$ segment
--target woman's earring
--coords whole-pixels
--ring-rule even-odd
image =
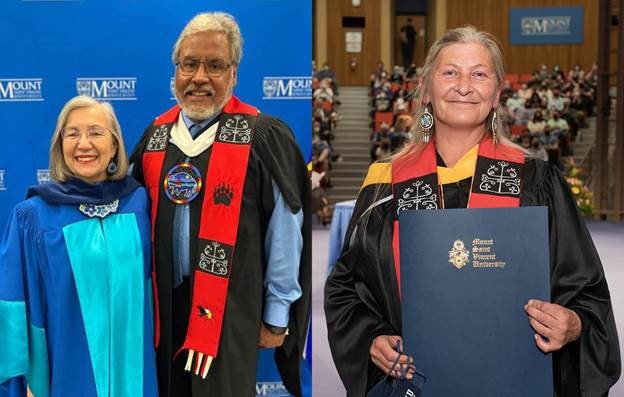
[[[112,175],[116,173],[118,169],[118,164],[113,160],[115,159],[111,159],[110,163],[108,165],[106,170],[107,170],[108,175]]]
[[[422,139],[423,143],[428,143],[430,138],[430,131],[433,126],[434,122],[433,116],[428,109],[428,105],[426,104],[424,112],[420,115],[420,125],[422,129]]]
[[[493,110],[493,115],[491,121],[491,125],[492,137],[494,144],[498,144],[497,125],[497,116],[496,109]]]

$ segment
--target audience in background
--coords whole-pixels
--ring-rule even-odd
[[[316,65],[313,60],[312,97],[313,104],[312,115],[312,160],[310,164],[310,170],[312,182],[312,208],[320,222],[325,225],[331,221],[331,212],[327,195],[326,188],[332,187],[331,176],[332,164],[337,161],[341,161],[341,156],[333,149],[334,130],[337,125],[339,117],[335,107],[341,104],[338,96],[339,88],[335,74],[328,63],[324,63],[322,69],[316,71]]]
[[[371,150],[370,148],[371,163],[375,161],[380,160],[386,157],[390,154],[390,125],[385,122],[381,123],[379,131],[373,132],[371,136]]]
[[[515,140],[522,143],[525,132],[530,138],[527,149],[543,157],[542,150],[548,153],[548,160],[561,167],[561,157],[573,156],[570,143],[578,139],[578,129],[587,127],[587,117],[595,115],[595,92],[597,81],[596,75],[598,67],[594,64],[589,72],[585,73],[579,64],[573,65],[567,74],[559,65],[555,65],[550,72],[547,66],[542,64],[538,70],[533,71],[530,78],[524,78],[524,74],[506,76],[517,80],[511,83],[513,89],[511,93],[504,91],[501,96],[501,101],[506,104],[507,114],[512,133],[516,133]]]

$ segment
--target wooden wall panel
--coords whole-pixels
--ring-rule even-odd
[[[317,68],[321,69],[323,63],[327,62],[327,38],[328,30],[327,28],[328,0],[314,0],[313,29],[314,42],[313,53],[313,58],[316,62]]]
[[[351,0],[333,0],[328,2],[327,23],[328,32],[327,37],[327,60],[335,71],[337,78],[341,85],[349,86],[356,85],[367,85],[370,74],[374,69],[381,57],[380,44],[380,2],[376,0],[362,0],[360,6],[353,8]],[[363,36],[362,53],[346,53],[345,33],[349,31],[361,31]],[[366,17],[365,29],[342,28],[342,20],[344,16]],[[359,63],[356,70],[352,71],[349,66],[352,57]]]
[[[528,73],[538,68],[540,64],[545,63],[550,69],[557,63],[566,71],[575,63],[581,64],[584,69],[588,70],[597,57],[598,32],[597,28],[598,18],[598,2],[594,0],[475,0],[471,1],[459,0],[446,0],[447,4],[446,10],[447,14],[446,23],[448,29],[468,24],[472,24],[478,28],[492,33],[500,40],[505,60],[506,73]],[[510,45],[508,40],[509,8],[575,6],[582,5],[584,9],[584,43],[576,45]]]

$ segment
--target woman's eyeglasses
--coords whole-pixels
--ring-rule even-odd
[[[83,133],[80,129],[72,127],[68,128],[64,128],[61,132],[63,139],[69,141],[79,141],[82,136],[85,136],[87,140],[92,141],[104,138],[110,131],[110,130],[104,127],[98,126],[89,126]]]

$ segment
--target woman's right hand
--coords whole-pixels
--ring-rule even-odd
[[[412,364],[414,359],[405,354],[396,351],[397,342],[403,343],[400,335],[380,335],[374,339],[369,351],[373,363],[385,373],[393,377],[398,378],[400,377],[400,369],[409,366],[406,376],[407,379],[412,379],[415,367]],[[399,353],[401,356],[393,370],[393,365]]]

